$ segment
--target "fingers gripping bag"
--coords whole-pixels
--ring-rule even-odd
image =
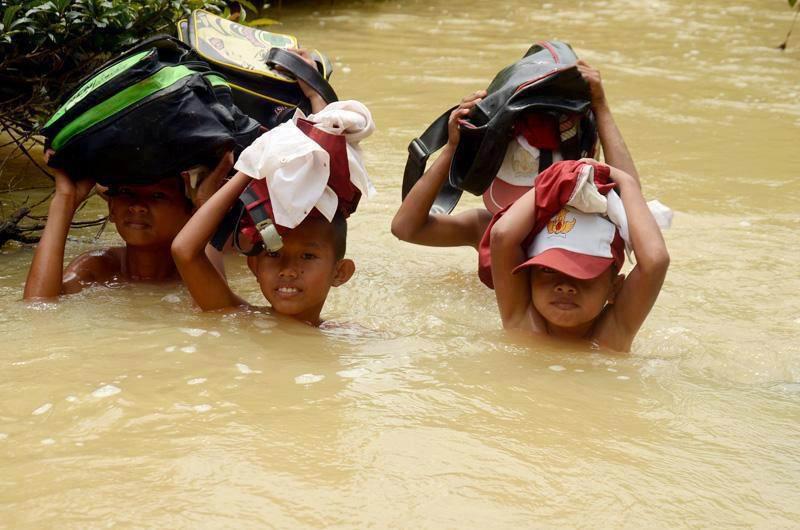
[[[223,222],[211,243],[220,249],[232,232],[234,248],[247,255],[256,255],[265,249],[273,251],[281,248],[283,235],[309,217],[324,218],[331,222],[338,212],[346,218],[356,210],[362,196],[370,197],[376,193],[366,173],[359,142],[373,132],[375,127],[368,109],[358,101],[343,101],[329,104],[321,112],[306,117],[298,110],[292,120],[280,125],[264,134],[242,153],[234,167],[253,179]]]

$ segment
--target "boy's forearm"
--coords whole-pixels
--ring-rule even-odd
[[[535,205],[535,188],[531,188],[511,206],[499,220],[493,225],[491,235],[492,247],[496,246],[515,247],[520,245],[530,233],[534,225],[536,212]]]
[[[602,103],[593,107],[597,123],[598,133],[604,151],[605,162],[609,165],[624,171],[633,177],[638,184],[640,179],[631,155],[620,131],[614,119],[609,106],[605,100]]]
[[[312,92],[312,94],[308,96],[309,102],[310,100],[311,113],[315,114],[323,110],[327,105],[321,95],[316,92]]]
[[[428,223],[430,210],[443,183],[447,179],[454,150],[453,146],[447,145],[442,151],[440,155],[407,194],[392,221],[391,229],[393,234],[399,239],[410,242],[414,242],[415,234]]]
[[[629,232],[636,260],[637,266],[644,271],[660,271],[665,270],[669,263],[669,257],[661,231],[648,207],[642,194],[638,181],[633,176],[612,167],[612,179],[617,183],[628,221]]]
[[[66,240],[74,213],[74,197],[67,194],[55,193],[50,205],[46,225],[34,255],[24,289],[24,299],[57,297],[62,294],[63,264]]]
[[[172,248],[176,261],[186,261],[199,256],[205,256],[205,247],[215,232],[225,215],[251,180],[250,177],[241,172],[237,172],[235,176],[225,184],[200,207],[190,219],[173,241]]]

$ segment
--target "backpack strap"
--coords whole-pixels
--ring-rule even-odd
[[[330,103],[338,101],[338,97],[333,89],[317,68],[310,65],[297,55],[282,48],[273,47],[268,51],[266,62],[270,67],[279,67],[287,71],[297,78],[303,81],[307,84],[321,96],[326,103]]]
[[[217,251],[223,251],[225,245],[228,239],[234,231],[238,229],[239,222],[244,211],[244,206],[240,200],[237,200],[233,207],[226,213],[210,241],[210,243]]]
[[[402,190],[402,199],[406,196],[424,173],[430,155],[445,146],[448,140],[448,123],[450,114],[457,107],[453,106],[439,117],[418,137],[412,140],[408,147],[409,155],[404,172]],[[462,191],[452,186],[448,179],[443,183],[431,208],[430,213],[442,213],[449,214],[455,207],[461,197]]]
[[[277,251],[284,245],[281,237],[267,207],[268,197],[264,195],[254,188],[253,183],[250,183],[240,195],[240,199],[244,205],[244,209],[249,215],[266,249],[270,251]],[[235,235],[235,242],[238,243],[238,229]],[[241,251],[237,243],[237,249]],[[266,184],[263,189],[266,190]]]

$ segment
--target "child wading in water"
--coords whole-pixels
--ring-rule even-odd
[[[172,246],[172,253],[181,275],[192,296],[201,309],[208,310],[250,306],[232,291],[225,277],[212,264],[203,251],[225,216],[248,185],[258,178],[281,180],[270,192],[275,224],[290,228],[282,233],[282,247],[273,250],[263,249],[258,255],[247,256],[247,264],[274,312],[316,326],[322,323],[320,315],[331,288],[341,286],[351,278],[355,270],[354,261],[345,258],[347,227],[342,199],[329,187],[336,167],[349,169],[349,177],[363,195],[372,190],[360,161],[356,142],[372,133],[374,124],[367,108],[356,102],[336,102],[327,107],[320,96],[300,81],[302,88],[310,100],[314,119],[331,120],[332,128],[353,143],[344,150],[317,156],[322,149],[292,122],[277,127],[254,142],[239,158],[236,175],[208,200],[177,236]],[[296,206],[309,196],[312,187],[324,195],[312,198],[308,211]],[[278,214],[279,207],[286,217],[293,217],[297,224],[283,225]],[[357,173],[364,178],[360,181],[352,176]]]
[[[89,251],[75,258],[65,269],[63,264],[66,240],[75,211],[94,189],[95,182],[88,179],[74,180],[62,170],[50,168],[55,176],[55,193],[50,205],[47,221],[42,237],[36,249],[24,290],[24,299],[54,298],[60,295],[77,293],[86,287],[111,281],[138,282],[176,281],[180,278],[170,253],[170,247],[174,238],[189,219],[193,210],[192,202],[186,196],[184,183],[180,177],[169,178],[151,185],[117,185],[107,189],[109,217],[126,245]],[[217,181],[227,174],[232,164],[232,157],[227,155],[198,190],[198,198],[208,193],[206,182]]]
[[[562,208],[538,233],[531,233],[537,218],[537,189],[532,189],[510,206],[492,225],[488,240],[491,254],[491,276],[504,328],[522,330],[569,339],[586,339],[601,347],[619,351],[629,351],[635,335],[653,306],[662,286],[669,263],[669,256],[660,229],[647,206],[635,177],[615,168],[606,166],[619,190],[626,216],[630,242],[636,257],[636,264],[627,277],[619,273],[624,262],[625,245],[616,226],[599,213],[585,213],[569,207]],[[596,161],[585,161],[599,168],[605,167]],[[532,240],[525,249],[522,242]]]

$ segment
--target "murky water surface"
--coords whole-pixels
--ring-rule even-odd
[[[316,330],[260,314],[199,314],[181,286],[95,288],[56,304],[25,304],[19,300],[32,249],[8,247],[0,257],[0,525],[11,528],[188,527],[264,528],[333,527],[386,528],[633,527],[733,526],[794,527],[800,525],[800,272],[800,191],[797,150],[800,127],[800,37],[783,54],[776,50],[791,20],[785,2],[596,1],[552,2],[381,2],[284,9],[282,29],[329,53],[337,65],[334,84],[341,95],[368,103],[381,130],[366,143],[369,170],[381,194],[352,218],[349,251],[359,270],[353,281],[332,293],[324,315],[347,325],[331,331]],[[387,228],[398,201],[406,144],[436,116],[466,93],[485,86],[495,72],[541,38],[562,38],[602,71],[613,108],[643,176],[645,192],[677,210],[674,226],[666,235],[673,262],[664,290],[629,356],[606,355],[546,343],[533,344],[502,334],[492,294],[476,280],[474,252],[421,248],[395,241]],[[235,288],[256,303],[261,295],[244,266],[234,257],[228,264]],[[68,257],[117,239],[112,229],[94,243],[91,231],[77,232],[67,248]],[[87,219],[103,213],[99,201],[81,214]]]

